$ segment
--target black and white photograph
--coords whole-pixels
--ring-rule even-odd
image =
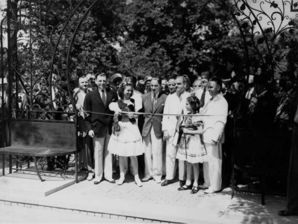
[[[298,0],[0,0],[0,224],[63,224],[120,223],[227,224],[298,224]]]

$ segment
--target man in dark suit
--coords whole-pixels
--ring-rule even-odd
[[[297,106],[296,111],[294,117],[294,121],[292,134],[292,138],[290,154],[289,169],[288,173],[287,188],[287,198],[286,209],[284,210],[279,211],[279,215],[282,216],[298,216],[298,190],[297,192],[298,186],[298,106]],[[295,104],[298,105],[297,100]]]
[[[107,115],[103,115],[99,113],[112,114],[108,107],[111,102],[115,102],[117,99],[117,94],[106,87],[107,81],[106,74],[102,73],[96,75],[95,82],[98,88],[94,90],[86,95],[84,102],[84,108],[88,115],[86,118],[86,125],[89,137],[93,138],[94,152],[94,169],[95,177],[94,184],[100,183],[103,177],[108,181],[113,183],[115,182],[112,177],[112,155],[107,151],[107,147],[111,131],[112,121],[113,116]]]
[[[153,178],[157,183],[161,183],[162,171],[162,144],[163,146],[162,137],[162,116],[154,115],[156,113],[163,113],[164,106],[167,95],[161,92],[161,80],[158,78],[152,78],[151,83],[151,91],[143,96],[143,107],[145,113],[149,113],[152,115],[145,115],[144,125],[143,126],[142,135],[144,139],[145,149],[145,176],[142,181],[147,181]]]

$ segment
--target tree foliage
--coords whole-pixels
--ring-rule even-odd
[[[18,70],[28,82],[33,76],[34,84],[39,82],[41,78],[49,79],[53,62],[53,72],[58,74],[62,79],[66,81],[66,70],[70,70],[72,81],[83,74],[101,71],[112,73],[118,72],[138,76],[168,76],[174,74],[186,74],[192,77],[204,70],[210,70],[215,74],[225,78],[230,76],[231,71],[235,69],[238,74],[246,74],[258,67],[269,67],[269,63],[280,71],[287,69],[288,61],[294,57],[288,56],[289,50],[297,41],[287,32],[269,43],[271,51],[266,50],[266,41],[270,40],[273,34],[272,30],[268,29],[263,33],[252,32],[254,27],[258,25],[253,19],[250,24],[239,18],[238,12],[230,1],[210,0],[199,1],[195,0],[99,0],[83,20],[85,12],[94,0],[83,1],[78,9],[68,21],[68,17],[81,0],[23,0],[18,2],[18,40],[26,39],[18,42]],[[240,5],[240,12],[247,10],[247,6]],[[76,34],[72,48],[70,46],[74,33]],[[68,51],[70,55],[70,62],[67,61]],[[81,27],[76,28],[82,19]],[[63,29],[67,20],[69,24]],[[57,52],[54,51],[57,44]]]

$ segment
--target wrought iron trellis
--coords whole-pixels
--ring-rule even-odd
[[[293,20],[289,14],[295,14],[298,1],[296,6],[295,0],[282,0],[278,1],[270,0],[233,0],[232,15],[240,31],[242,37],[247,59],[247,67],[250,67],[250,56],[248,50],[249,41],[252,45],[252,46],[257,53],[258,57],[262,65],[266,65],[267,71],[272,73],[278,65],[275,61],[277,50],[274,46],[280,35],[285,32],[295,28]],[[265,55],[258,47],[259,42],[263,42],[265,47]]]
[[[296,12],[298,11],[298,1],[296,0],[291,0],[291,11]]]
[[[32,78],[32,62],[30,68],[31,93],[29,93],[25,87],[22,76],[15,65],[18,62],[12,61],[11,36],[12,32],[16,32],[17,27],[16,24],[20,21],[15,21],[12,17],[11,0],[7,0],[7,8],[5,17],[1,21],[0,27],[1,51],[1,74],[1,83],[5,82],[4,81],[4,76],[8,81],[8,89],[7,93],[8,97],[7,107],[5,108],[1,104],[1,112],[3,116],[5,110],[7,110],[8,117],[1,116],[1,121],[9,125],[9,122],[12,118],[13,111],[18,111],[18,105],[16,99],[16,105],[12,105],[12,96],[14,90],[17,97],[19,93],[18,86],[17,88],[19,82],[22,85],[28,96],[30,96],[30,107],[26,109],[29,111],[29,116],[32,109],[32,91],[33,87]],[[75,29],[71,35],[71,40],[67,50],[67,68],[66,73],[68,94],[71,100],[71,104],[73,105],[74,113],[75,117],[77,113],[70,84],[71,80],[70,75],[70,57],[76,35],[91,9],[92,9],[99,0],[88,1],[81,0],[74,7],[67,18],[64,22],[62,29],[56,42],[52,52],[50,67],[49,80],[49,86],[51,105],[53,105],[52,95],[52,76],[55,62],[57,58],[58,47],[61,41],[62,37],[66,30],[66,29],[74,16],[80,9],[82,14],[81,18],[78,19],[77,24]],[[7,39],[8,43],[7,52],[7,75],[4,74],[4,61],[3,57],[4,53],[3,40],[3,28],[4,24],[6,25]],[[31,18],[24,14],[20,14],[18,20],[21,17],[26,17],[29,21],[29,29],[31,29]],[[30,48],[28,53],[32,56],[31,30],[29,30],[30,36],[29,44]],[[82,4],[87,4],[88,8],[82,12]],[[49,112],[50,113],[59,113],[53,110],[53,106]],[[1,98],[4,103],[4,94],[2,94]],[[10,139],[10,133],[7,131],[8,139]],[[29,9],[31,6],[31,1],[29,1]],[[2,87],[2,93],[5,91]]]
[[[18,82],[20,82],[26,91],[22,78],[17,68],[17,61],[13,62],[12,57],[12,52],[11,33],[17,31],[16,25],[16,21],[12,19],[11,0],[7,0],[7,6],[6,19],[1,21],[1,74],[2,84],[4,79],[3,66],[3,46],[2,41],[3,27],[3,23],[7,21],[7,31],[8,47],[7,51],[8,83],[8,112],[9,116],[6,118],[2,117],[3,121],[5,118],[5,124],[9,125],[12,118],[12,94],[14,84],[15,86],[15,95],[18,96]],[[77,113],[73,96],[70,84],[71,80],[70,75],[70,71],[69,67],[70,63],[70,56],[75,38],[78,31],[80,27],[90,11],[95,5],[99,0],[94,0],[91,2],[87,2],[88,8],[82,12],[83,14],[79,20],[74,31],[71,36],[72,37],[67,51],[67,69],[66,73],[68,93],[72,104],[75,111],[74,116],[76,117]],[[86,1],[81,0],[74,8],[64,23],[58,39],[53,50],[51,59],[49,79],[50,85],[49,87],[50,91],[50,96],[51,104],[53,104],[52,95],[52,82],[53,66],[55,62],[58,47],[60,43],[62,36],[66,29],[72,18]],[[32,63],[31,61],[30,70],[31,91],[30,98],[31,98],[29,111],[32,111]],[[29,54],[32,55],[31,28],[31,19],[29,16],[29,22],[30,26],[29,28],[30,38],[29,45],[30,47]],[[8,141],[5,146],[9,144],[11,138],[9,129],[6,134],[8,137]],[[15,110],[17,114],[18,109],[18,105],[16,100]],[[31,8],[31,1],[29,1],[29,8]],[[58,111],[48,111],[56,113]],[[13,25],[14,30],[10,29]],[[12,158],[10,156],[10,164]],[[75,118],[75,123],[77,120]],[[4,107],[1,108],[4,110]],[[76,141],[76,145],[78,144]],[[4,155],[3,158],[4,161]]]
[[[66,30],[69,24],[76,13],[81,9],[83,4],[89,4],[89,7],[84,11],[82,16],[79,20],[77,25],[71,36],[71,40],[67,50],[67,63],[66,76],[68,85],[67,86],[69,96],[74,109],[75,109],[73,97],[71,92],[71,88],[69,84],[71,80],[70,79],[70,72],[69,68],[70,62],[70,56],[75,38],[78,31],[82,23],[86,18],[91,9],[93,8],[98,0],[95,0],[90,3],[83,0],[79,0],[81,1],[72,9],[64,23],[57,40],[56,41],[53,48],[49,70],[49,87],[51,106],[51,110],[53,111],[52,87],[53,83],[52,82],[52,78],[54,71],[54,64],[57,59],[57,55],[58,47],[61,42],[62,37]],[[10,45],[12,44],[8,43],[8,75],[9,86],[11,87],[13,82],[12,77],[16,77],[24,87],[24,82],[23,84],[22,78],[17,69],[12,66],[11,57],[10,53],[11,53]],[[7,32],[9,37],[11,31],[9,26],[15,21],[11,21],[11,11],[10,7],[11,3],[11,0],[7,0]],[[30,103],[31,101],[30,110],[32,107],[32,90],[33,86],[32,81],[32,72],[30,70],[31,78],[31,82]],[[9,98],[9,104],[8,102],[9,107],[10,115],[12,114],[11,96]],[[30,32],[30,49],[29,51],[32,55],[31,31]],[[10,96],[12,95],[12,90],[10,87],[8,95]],[[28,18],[31,25],[31,18]],[[8,42],[10,41],[10,38],[8,38]],[[32,65],[30,69],[32,70]],[[28,96],[30,94],[27,92]],[[18,94],[18,91],[15,93]],[[4,75],[1,76],[4,77]],[[17,104],[16,106],[17,110]]]

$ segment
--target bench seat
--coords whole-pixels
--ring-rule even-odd
[[[36,171],[38,176],[41,181],[44,181],[41,176],[38,167],[37,162],[39,158],[44,157],[51,157],[68,155],[73,154],[75,155],[76,179],[77,182],[77,158],[78,154],[77,147],[77,131],[75,122],[65,121],[56,121],[48,120],[50,121],[38,120],[12,120],[9,122],[10,138],[10,145],[5,147],[0,147],[0,152],[3,156],[3,175],[5,175],[4,155],[15,156],[24,156],[33,157]],[[11,161],[10,163],[10,173],[11,171]]]
[[[40,147],[20,146],[7,146],[9,147],[1,148],[0,149],[0,154],[14,155],[19,156],[46,157],[55,156],[59,156],[71,154],[76,152],[77,151],[72,148],[66,149],[68,148],[63,148],[63,151],[60,151],[62,150],[58,148]]]

